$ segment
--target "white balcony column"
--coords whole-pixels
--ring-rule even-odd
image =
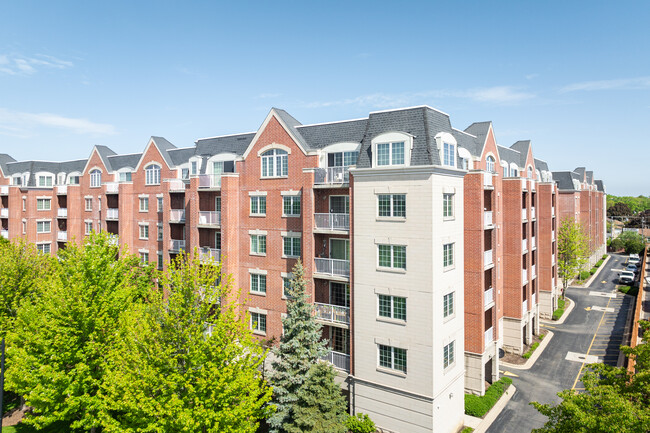
[[[489,227],[493,225],[493,212],[491,211],[484,211],[484,227]]]
[[[490,287],[488,290],[484,291],[484,308],[487,308],[490,304],[494,302],[494,288]]]
[[[484,334],[485,344],[486,348],[494,339],[494,336],[493,327],[490,327],[490,328],[486,330]]]
[[[67,208],[58,208],[57,211],[57,217],[62,218],[67,218],[68,213],[67,212]]]
[[[490,250],[484,251],[484,266],[487,266],[492,264],[493,262],[493,251],[491,248]]]

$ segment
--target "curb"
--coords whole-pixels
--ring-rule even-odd
[[[635,308],[629,308],[627,317],[625,322],[625,326],[621,343],[627,343],[620,345],[631,345],[631,336],[634,319]],[[625,364],[626,357],[624,353],[619,349],[619,355],[616,366],[619,367],[623,367]],[[637,295],[635,304],[636,306],[636,302],[640,302],[641,293],[639,292]],[[624,297],[631,295],[624,294]]]
[[[571,301],[569,306],[565,311],[561,318],[560,319],[556,321],[543,319],[540,319],[540,323],[550,324],[554,324],[559,325],[563,324],[566,319],[571,312],[575,307],[576,303],[573,299],[569,298],[565,295],[565,299]]]
[[[552,338],[554,333],[549,330],[545,337],[529,359],[522,365],[513,364],[505,362],[499,362],[500,366],[507,367],[511,369],[522,370],[527,370],[531,368],[544,350]]]
[[[465,415],[465,425],[471,427],[475,424],[474,433],[484,433],[489,428],[500,413],[501,413],[516,391],[516,387],[511,384],[504,392],[502,396],[493,407],[485,416],[483,419]]]
[[[577,286],[571,286],[569,287],[576,288],[586,288],[590,287],[592,283],[602,270],[607,263],[611,257],[612,256],[608,254],[608,258],[604,260],[602,264],[598,269],[596,273],[590,276],[591,277],[587,280],[586,280],[585,284]],[[574,279],[573,278],[572,282],[576,280]]]

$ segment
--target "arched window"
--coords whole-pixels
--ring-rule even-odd
[[[490,154],[486,159],[486,168],[488,172],[493,173],[495,172],[495,159]]]
[[[533,177],[533,171],[531,166],[529,166],[527,170],[528,174],[527,178],[532,179]]]
[[[279,149],[272,149],[267,151],[261,155],[261,163],[262,171],[261,175],[263,178],[288,176],[288,154],[285,150]]]
[[[90,186],[93,187],[100,187],[101,185],[101,172],[99,169],[95,169],[90,172]]]
[[[145,185],[156,185],[160,184],[160,179],[161,167],[156,164],[149,164],[145,169]]]

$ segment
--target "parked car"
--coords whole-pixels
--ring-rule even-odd
[[[635,258],[631,256],[630,257],[627,263],[630,264],[638,265],[640,262],[639,258]]]
[[[638,260],[640,258],[638,254],[631,254],[630,253],[629,258],[632,258],[630,259],[634,258]]]
[[[633,272],[627,271],[623,271],[618,274],[618,282],[621,284],[629,284],[633,283],[635,279],[635,275]]]
[[[628,264],[625,269],[627,271],[633,272],[635,275],[638,271],[638,269],[636,265],[632,264]]]

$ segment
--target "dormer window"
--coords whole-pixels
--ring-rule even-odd
[[[404,165],[404,151],[405,143],[403,142],[378,143],[376,147],[377,151],[377,166]]]
[[[328,167],[346,167],[356,165],[358,157],[358,151],[347,151],[341,152],[328,153]]]
[[[145,185],[160,185],[160,179],[161,167],[156,164],[149,164],[145,169]]]
[[[22,180],[20,176],[15,176],[14,178],[13,176],[13,180],[12,184],[15,185],[20,186],[22,184]]]
[[[52,187],[53,180],[52,176],[43,175],[39,175],[38,178],[38,187]]]
[[[99,169],[95,169],[90,172],[90,187],[100,187],[101,185],[101,172]]]
[[[119,175],[119,182],[131,182],[132,180],[132,173],[130,172],[120,172]]]
[[[280,177],[288,176],[288,153],[284,150],[275,148],[277,149],[272,149],[265,152],[261,155],[261,175],[263,178]]]
[[[68,184],[71,185],[79,185],[79,176],[77,175],[70,175],[68,179]]]
[[[191,174],[193,175],[197,175],[198,169],[198,165],[197,161],[192,161],[191,164]]]
[[[189,179],[189,169],[187,168],[182,168],[181,171],[181,179],[185,179],[183,180]]]
[[[454,167],[456,166],[456,145],[452,144],[445,141],[443,144],[443,165]]]
[[[529,166],[527,170],[527,177],[530,179],[534,178],[533,177],[533,171],[531,166]]]
[[[495,159],[491,155],[486,158],[486,170],[490,173],[494,173],[495,171]]]

